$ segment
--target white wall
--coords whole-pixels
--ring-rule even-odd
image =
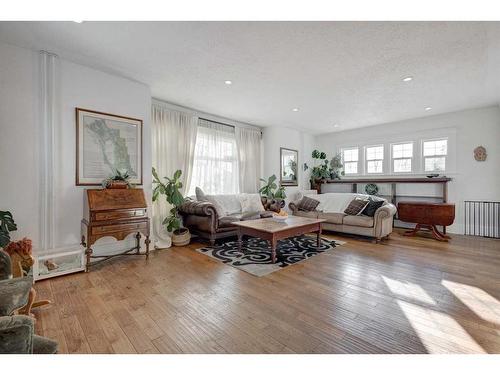
[[[444,136],[449,138],[449,156],[447,169],[444,174],[454,179],[449,184],[449,202],[456,203],[456,217],[455,224],[448,229],[453,233],[463,233],[463,213],[464,200],[500,200],[500,175],[498,171],[500,164],[500,110],[498,106],[463,111],[356,129],[350,131],[338,132],[316,136],[315,141],[317,148],[330,154],[340,151],[340,148],[347,146],[361,146],[382,143],[388,148],[391,143],[399,141],[424,139]],[[412,185],[404,185],[400,190],[403,194],[412,195],[434,195],[436,188],[432,186]],[[487,150],[488,156],[486,162],[476,162],[473,156],[473,149],[482,144]],[[331,191],[336,188],[331,185],[325,187],[325,191]]]
[[[286,187],[287,200],[287,204],[290,199],[293,199],[297,191],[305,189],[309,189],[309,171],[303,171],[303,163],[311,164],[311,155],[313,148],[314,136],[290,128],[284,127],[268,127],[263,129],[263,178],[267,179],[270,176],[274,174],[279,178],[280,174],[280,147],[298,150],[299,160],[298,167],[299,179],[299,186],[295,187]]]
[[[79,65],[59,58],[56,66],[57,90],[56,112],[58,120],[56,124],[55,139],[55,185],[53,194],[55,198],[55,228],[54,249],[70,249],[79,247],[80,237],[80,221],[83,215],[83,202],[84,188],[75,186],[75,145],[76,141],[75,106],[120,115],[143,119],[143,161],[144,187],[149,203],[151,199],[151,143],[150,120],[151,97],[150,90],[146,85]],[[40,141],[37,137],[39,122],[39,90],[38,53],[24,49],[0,43],[0,115],[1,133],[0,142],[1,148],[0,169],[2,178],[0,200],[0,210],[12,210],[19,229],[13,238],[25,236],[32,238],[36,252],[54,250],[39,248],[40,201],[37,189],[38,152]],[[117,243],[113,240],[103,239],[103,243],[114,243],[110,246],[105,246],[106,250],[122,248],[130,243]],[[95,252],[100,252],[98,245]]]
[[[27,50],[0,43],[0,211],[11,211],[20,230],[11,234],[14,239],[18,239],[28,235],[36,244],[39,239],[39,215],[37,193],[38,176],[37,171],[37,130],[35,126],[37,103],[37,96],[38,82],[36,64],[37,53]]]

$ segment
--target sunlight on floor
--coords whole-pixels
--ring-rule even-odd
[[[436,302],[432,298],[422,287],[417,284],[406,282],[402,282],[389,278],[383,275],[382,278],[389,289],[393,293],[403,297],[409,298],[428,304],[432,305],[436,305]]]
[[[480,288],[464,284],[454,282],[446,280],[442,280],[442,285],[455,295],[459,300],[480,317],[485,320],[496,324],[500,324],[500,302],[495,298]]]
[[[468,334],[466,330],[451,317],[443,313],[439,312],[413,304],[397,300],[398,304],[421,341],[429,353],[485,353],[487,352]]]

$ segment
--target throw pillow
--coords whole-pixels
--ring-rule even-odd
[[[369,203],[368,204],[364,209],[362,212],[362,214],[368,216],[373,217],[377,209],[384,205],[385,201],[383,200],[376,200],[370,199]]]
[[[297,208],[302,211],[314,211],[316,208],[320,203],[320,202],[314,199],[304,196],[297,204]]]
[[[243,213],[256,212],[260,212],[265,211],[265,210],[262,204],[261,198],[259,194],[241,194],[238,196],[240,201],[241,207],[241,212]]]
[[[345,209],[344,213],[348,215],[352,215],[357,216],[355,215],[360,215],[361,213],[366,207],[369,203],[369,202],[370,201],[357,198],[355,198],[355,199],[351,201],[347,208]]]
[[[201,188],[196,186],[195,191],[197,201],[208,201],[208,200],[205,194]]]

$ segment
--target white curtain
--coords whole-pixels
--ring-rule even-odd
[[[239,163],[239,190],[243,193],[256,193],[260,187],[259,179],[261,175],[261,134],[260,130],[248,128],[236,128],[235,131]]]
[[[159,104],[153,103],[152,108],[152,149],[153,147],[152,164],[161,179],[163,176],[172,177],[176,170],[182,170],[181,181],[183,184],[182,194],[186,195],[188,186],[190,186],[196,141],[198,117],[189,113],[185,113],[169,109]],[[161,196],[153,205],[153,230],[155,237],[155,246],[160,247],[170,247],[170,239],[162,222],[168,213],[169,208],[164,196]]]
[[[234,194],[239,192],[239,182],[238,157],[234,127],[199,118],[198,129],[192,176],[191,182],[189,190],[189,195],[194,195],[196,187],[200,187],[206,194]]]

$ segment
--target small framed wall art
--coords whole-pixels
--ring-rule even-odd
[[[142,161],[142,134],[143,120],[79,108],[76,108],[76,185],[100,185],[103,180],[119,172],[123,173],[127,172],[130,177],[129,182],[133,184],[142,185],[143,180]]]

